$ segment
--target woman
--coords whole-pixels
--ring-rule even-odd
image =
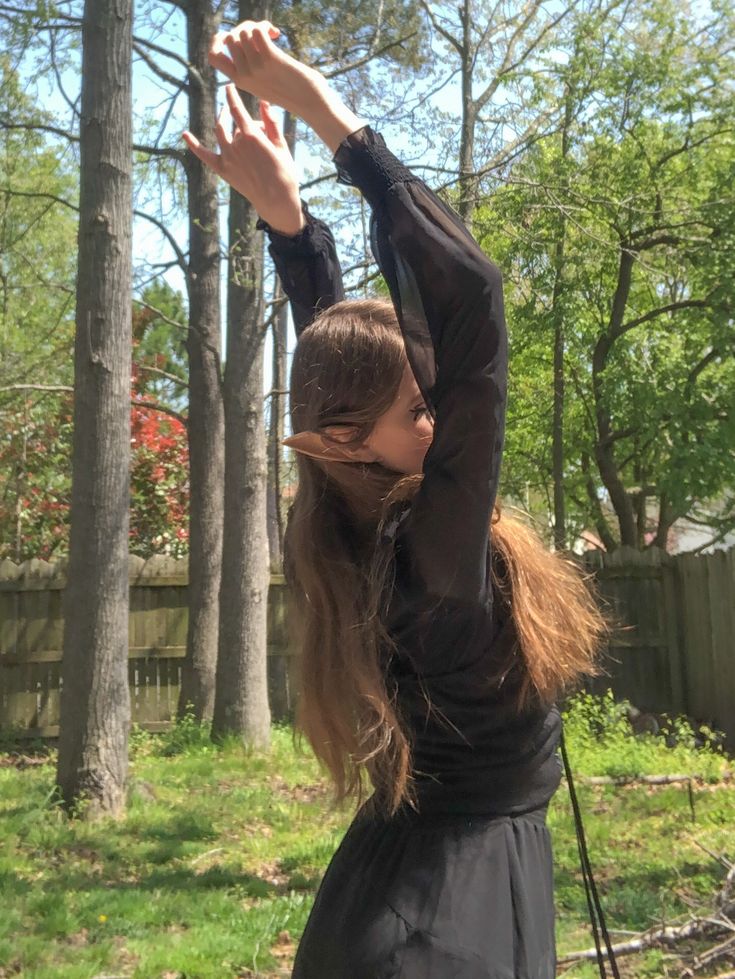
[[[545,812],[562,776],[557,752],[562,719],[554,701],[582,677],[600,673],[595,659],[606,625],[574,564],[548,551],[524,525],[502,518],[496,500],[504,433],[508,352],[500,275],[451,209],[389,151],[380,135],[348,109],[319,73],[291,58],[273,43],[280,31],[267,22],[246,22],[214,39],[209,60],[232,80],[226,94],[235,127],[231,137],[218,119],[216,154],[185,133],[189,148],[251,201],[270,240],[270,251],[291,305],[298,339],[291,372],[292,436],[284,441],[298,452],[299,486],[289,517],[284,555],[302,671],[297,723],[334,780],[336,802],[355,796],[360,807],[324,876],[295,958],[294,979],[549,979],[556,974],[552,850]],[[391,297],[345,302],[333,236],[300,200],[293,162],[269,109],[274,101],[309,124],[333,154],[339,182],[357,187],[371,206],[371,245]],[[260,97],[260,121],[251,120],[235,87]],[[363,803],[366,780],[373,792]]]

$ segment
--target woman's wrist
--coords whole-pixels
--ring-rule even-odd
[[[305,226],[307,222],[302,213],[291,219],[279,219],[271,220],[261,215],[264,220],[272,231],[286,237],[295,237]]]
[[[316,70],[308,69],[302,87],[291,111],[302,119],[324,141],[333,156],[342,142],[348,135],[368,124],[366,120],[359,117],[346,106],[337,92],[330,87],[326,79]]]
[[[300,198],[297,196],[294,203],[283,207],[258,209],[259,216],[269,227],[272,231],[285,236],[294,236],[299,233],[307,223],[303,212]]]

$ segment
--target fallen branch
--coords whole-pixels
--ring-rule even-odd
[[[651,928],[628,941],[610,945],[615,957],[639,953],[647,949],[661,945],[671,946],[685,939],[699,939],[707,937],[717,937],[722,930],[717,923],[708,918],[694,918],[680,926],[668,926]],[[569,953],[558,958],[558,964],[562,965],[584,960],[597,960],[597,948],[593,948]]]
[[[718,959],[730,957],[735,961],[735,908],[732,892],[735,881],[735,865],[721,855],[713,854],[695,840],[708,854],[728,869],[722,886],[714,899],[715,910],[711,913],[692,917],[681,925],[668,925],[652,927],[630,939],[610,945],[615,958],[642,952],[650,948],[661,946],[674,946],[685,940],[720,939],[725,935],[725,939],[706,951],[694,956],[690,963],[685,964],[680,974],[680,979],[690,979],[700,970],[711,965]],[[597,959],[597,948],[571,952],[557,958],[558,965],[570,965],[579,961]],[[714,979],[735,979],[735,972],[723,973]]]
[[[590,776],[574,775],[575,781],[596,785],[607,784],[617,785],[646,784],[667,784],[692,781],[700,783],[705,783],[703,776],[695,775],[663,775],[619,776]],[[706,784],[717,784],[735,779],[735,772],[726,770],[720,779],[713,783],[707,782]]]

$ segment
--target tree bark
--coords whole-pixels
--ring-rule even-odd
[[[669,501],[665,491],[661,491],[659,498],[659,517],[655,536],[652,542],[654,546],[667,550],[669,530],[675,521],[677,516]]]
[[[590,457],[586,451],[581,453],[581,466],[585,479],[585,489],[592,508],[592,513],[598,535],[606,551],[611,552],[616,549],[617,543],[609,527],[597,493],[597,485],[592,477]]]
[[[271,571],[282,574],[284,530],[282,492],[283,452],[281,442],[284,437],[285,397],[278,393],[285,389],[288,381],[287,372],[287,348],[288,304],[283,304],[273,323],[272,382],[271,386],[273,393],[270,400],[270,422],[268,438],[268,533]],[[295,157],[297,119],[286,111],[284,115],[283,133],[291,154]],[[280,281],[276,275],[276,287],[274,299],[283,297]]]
[[[282,460],[281,441],[284,435],[282,394],[278,393],[283,390],[286,374],[286,354],[288,313],[285,304],[278,312],[272,325],[272,392],[269,403],[269,422],[267,438],[268,471],[267,484],[267,529],[271,572],[278,574],[282,573],[283,552],[282,485]],[[277,277],[273,299],[278,300],[284,298],[280,281]]]
[[[227,318],[227,352],[224,382],[225,431],[225,528],[220,596],[220,626],[215,705],[212,734],[217,738],[229,732],[240,734],[246,744],[266,748],[270,742],[270,713],[267,682],[267,602],[270,573],[266,527],[267,464],[263,412],[263,242],[255,227],[257,216],[250,204],[232,189],[230,195]],[[269,4],[240,0],[238,19],[269,19]],[[251,115],[258,118],[257,100],[243,92],[244,103]]]
[[[613,342],[620,333],[631,285],[634,256],[631,250],[624,248],[621,242],[618,278],[608,328],[598,340],[593,353],[592,364],[592,379],[597,427],[597,440],[595,446],[595,457],[602,481],[608,492],[618,520],[621,546],[635,547],[637,538],[632,501],[625,487],[615,461],[612,441],[610,437],[612,430],[611,419],[602,387],[602,377]]]
[[[80,204],[76,318],[74,412],[70,554],[65,592],[60,735],[57,780],[66,807],[89,817],[119,814],[124,809],[130,705],[128,674],[129,559],[128,554],[129,517],[132,236],[132,104],[131,100],[132,0],[85,0],[82,35],[83,56],[80,131]]]
[[[190,530],[187,651],[183,666],[178,714],[184,714],[189,703],[197,720],[210,721],[214,708],[219,619],[219,594],[222,565],[224,453],[224,410],[222,398],[220,322],[220,256],[217,183],[216,175],[189,153],[186,166],[189,220],[189,262],[187,272],[187,287],[189,303],[189,329],[187,339],[189,378],[188,440],[190,464]],[[211,0],[190,0],[186,6],[188,59],[196,71],[189,76],[189,128],[201,141],[211,145],[216,119],[216,74],[208,64],[207,49],[219,23]]]
[[[552,304],[554,324],[553,385],[552,452],[553,495],[554,507],[554,541],[556,550],[565,550],[567,545],[564,470],[564,400],[565,396],[564,355],[565,351],[564,328],[565,315],[563,305],[566,232],[566,213],[561,211],[559,233],[555,249],[555,265]],[[570,129],[573,119],[573,107],[572,94],[567,85],[561,150],[562,164],[566,168],[570,139]],[[566,191],[568,183],[565,169],[562,185]]]
[[[474,214],[477,204],[477,191],[478,181],[474,167],[474,145],[477,111],[472,92],[474,59],[471,43],[470,5],[468,0],[464,0],[462,6],[458,7],[462,28],[462,40],[458,49],[461,65],[462,115],[460,126],[459,192],[458,212],[469,231],[472,232]]]

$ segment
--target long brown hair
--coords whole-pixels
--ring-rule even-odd
[[[424,474],[403,475],[377,464],[320,460],[298,452],[298,489],[289,511],[284,550],[284,569],[289,590],[290,639],[298,654],[299,690],[295,721],[296,740],[303,733],[332,778],[337,806],[350,796],[363,801],[366,775],[374,790],[373,803],[390,815],[405,802],[416,807],[412,776],[410,736],[385,667],[387,651],[394,645],[381,621],[381,604],[392,579],[392,543],[383,541],[383,527],[419,488]],[[516,709],[522,713],[533,701],[551,705],[582,678],[603,673],[595,658],[610,627],[597,606],[590,580],[569,557],[549,551],[537,534],[521,522],[504,516],[496,503],[489,529],[493,546],[493,584],[513,619],[523,675],[516,687]],[[356,442],[366,439],[378,417],[393,404],[407,363],[404,342],[391,302],[375,298],[339,302],[321,313],[299,336],[292,363],[290,387],[292,432],[318,431],[337,423],[358,425]]]

